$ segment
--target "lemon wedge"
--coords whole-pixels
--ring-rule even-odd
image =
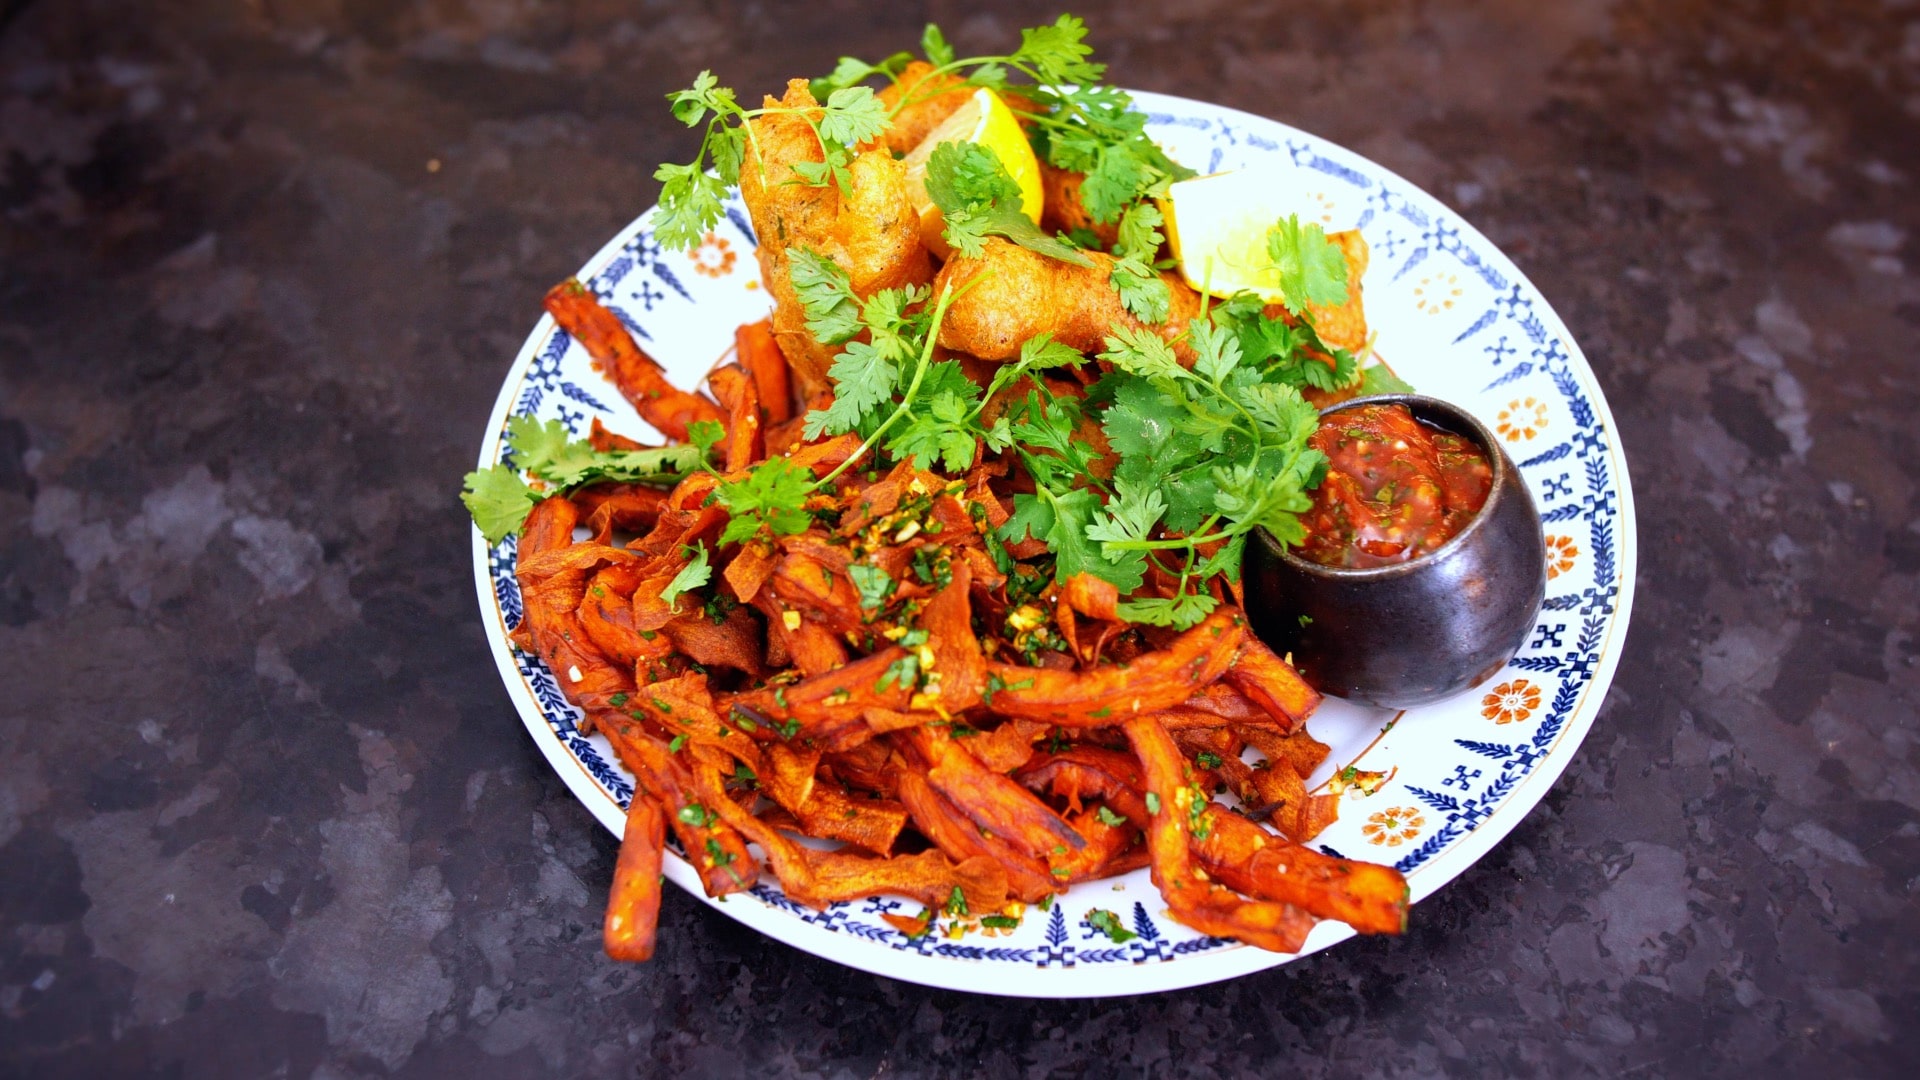
[[[925,192],[926,167],[935,147],[944,142],[973,142],[992,151],[1021,191],[1021,210],[1037,225],[1041,216],[1043,197],[1039,164],[1014,113],[992,89],[979,88],[968,101],[927,134],[902,160],[907,167],[910,189],[916,194],[922,240],[930,251],[943,258],[950,254],[943,236],[944,220],[939,208]]]
[[[1242,290],[1253,291],[1269,303],[1279,302],[1285,297],[1267,251],[1266,235],[1277,221],[1300,209],[1272,179],[1250,171],[1233,171],[1173,183],[1158,203],[1166,221],[1165,230],[1182,278],[1197,290],[1224,298]]]

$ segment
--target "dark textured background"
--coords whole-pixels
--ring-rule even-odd
[[[1575,331],[1608,394],[1634,471],[1642,571],[1632,633],[1606,709],[1565,778],[1507,842],[1415,913],[1413,930],[1223,985],[1138,999],[1039,1004],[935,992],[847,970],[768,941],[670,890],[655,962],[618,968],[599,956],[597,921],[616,846],[539,759],[500,687],[475,614],[465,515],[453,495],[539,297],[653,198],[652,164],[691,151],[659,97],[708,65],[745,92],[907,45],[932,17],[966,50],[999,51],[1052,7],[811,4],[536,3],[531,0],[0,0],[0,1075],[775,1075],[1911,1075],[1920,1054],[1920,732],[1915,713],[1920,537],[1915,199],[1920,178],[1920,5],[1904,1],[1507,0],[1080,5],[1121,82],[1270,114],[1369,154],[1459,207],[1527,270]]]

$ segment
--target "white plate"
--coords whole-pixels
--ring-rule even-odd
[[[1359,227],[1372,247],[1364,298],[1379,351],[1414,387],[1468,408],[1504,439],[1544,515],[1551,566],[1545,606],[1519,657],[1485,686],[1401,716],[1330,700],[1308,723],[1334,750],[1312,785],[1349,762],[1397,773],[1372,797],[1351,793],[1316,846],[1339,855],[1393,863],[1406,872],[1417,903],[1472,865],[1518,824],[1568,764],[1598,712],[1622,650],[1632,597],[1636,554],[1632,494],[1605,400],[1580,350],[1538,291],[1492,243],[1440,202],[1373,162],[1294,128],[1238,111],[1165,95],[1137,93],[1151,133],[1175,158],[1202,172],[1261,168],[1328,229]],[[1027,997],[1093,997],[1177,989],[1261,970],[1296,958],[1194,933],[1169,919],[1145,869],[1118,879],[1075,887],[1044,912],[1032,907],[1020,928],[1004,935],[909,939],[877,917],[883,911],[918,912],[919,904],[887,898],[840,904],[820,913],[787,901],[772,884],[713,907],[795,947],[862,970],[932,986]],[[665,253],[651,238],[645,213],[586,263],[579,274],[680,385],[693,386],[731,347],[734,328],[766,314],[748,217],[736,198],[704,245],[689,254]],[[583,738],[551,672],[506,639],[519,614],[511,541],[489,549],[475,530],[473,548],[481,614],[507,689],[535,741],[567,784],[608,829],[621,833],[631,784],[601,737]],[[541,318],[506,376],[480,450],[482,467],[501,461],[504,424],[511,414],[559,419],[580,435],[596,415],[615,431],[660,441],[550,318]],[[1093,908],[1113,911],[1140,936],[1118,945],[1082,921]],[[1342,923],[1317,926],[1300,956],[1351,937]],[[667,876],[705,901],[693,869],[669,855]]]

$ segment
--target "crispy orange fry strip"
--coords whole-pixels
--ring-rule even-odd
[[[1147,831],[1153,877],[1174,919],[1202,933],[1233,938],[1276,952],[1298,952],[1315,921],[1311,915],[1289,904],[1246,899],[1211,881],[1195,866],[1190,849],[1190,822],[1197,817],[1205,826],[1222,815],[1218,809],[1195,808],[1195,792],[1182,776],[1183,760],[1174,741],[1154,717],[1129,719],[1123,728],[1143,767],[1151,822]]]
[[[1207,817],[1212,827],[1205,838],[1196,837],[1192,849],[1204,867],[1225,885],[1259,898],[1293,904],[1319,917],[1343,920],[1359,933],[1394,934],[1404,932],[1410,895],[1404,876],[1391,867],[1330,857],[1267,832],[1258,825],[1230,813],[1215,813]]]
[[[807,893],[795,898],[814,907],[881,894],[904,895],[933,907],[946,904],[957,887],[971,912],[994,913],[1005,905],[1009,893],[1006,872],[990,857],[973,857],[954,863],[943,853],[931,850],[912,855],[873,859],[850,853],[807,850],[804,855],[814,874]]]
[[[1167,648],[1147,653],[1126,664],[1103,666],[1079,673],[994,662],[987,664],[987,685],[996,687],[990,704],[993,711],[1002,715],[1044,720],[1063,726],[1085,727],[1117,725],[1131,717],[1149,714],[1177,705],[1227,672],[1249,636],[1239,610],[1223,606],[1197,625],[1176,637]]]
[[[729,472],[745,469],[764,456],[761,412],[756,386],[751,376],[739,366],[725,365],[711,372],[708,378],[715,395],[728,410],[725,449],[725,468]]]
[[[718,897],[749,888],[757,881],[757,867],[734,828],[722,820],[725,816],[710,796],[705,803],[696,797],[694,775],[685,762],[670,751],[669,746],[632,720],[618,714],[602,715],[602,729],[641,787],[671,813],[670,825],[687,854],[688,861],[699,871],[708,895]]]
[[[977,857],[990,858],[1004,869],[1012,896],[1027,902],[1035,902],[1059,890],[1066,882],[1054,877],[1044,863],[1015,850],[996,837],[983,836],[978,827],[930,785],[922,775],[909,769],[901,771],[897,778],[898,792],[918,830],[955,861],[965,861]]]
[[[770,318],[743,325],[736,330],[736,351],[739,362],[747,370],[754,380],[760,405],[765,415],[765,424],[770,427],[786,422],[793,416],[793,404],[789,370],[786,359],[773,336]]]
[[[707,398],[678,389],[666,377],[662,368],[639,348],[621,321],[575,278],[555,286],[546,294],[545,307],[562,329],[575,338],[645,420],[674,441],[687,441],[689,423],[700,420],[723,421],[721,409]]]
[[[654,952],[662,884],[661,875],[665,844],[665,816],[653,798],[636,791],[631,799],[603,925],[604,950],[611,959],[636,962],[649,960]]]
[[[1320,704],[1322,696],[1305,682],[1296,670],[1253,635],[1247,635],[1246,645],[1237,663],[1226,674],[1226,681],[1265,709],[1289,731],[1297,729]]]
[[[942,729],[922,727],[908,733],[916,749],[929,761],[928,781],[980,827],[991,832],[1027,855],[1043,860],[1081,848],[1087,842],[1045,804],[1011,778],[988,770]]]

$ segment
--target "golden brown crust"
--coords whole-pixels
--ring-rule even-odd
[[[804,247],[834,260],[848,275],[854,292],[863,297],[882,289],[926,283],[932,276],[931,261],[919,238],[919,218],[903,165],[886,149],[870,149],[855,156],[848,166],[848,192],[843,196],[837,185],[809,186],[793,169],[794,164],[825,160],[818,140],[803,113],[778,113],[755,118],[741,174],[741,190],[758,238],[762,279],[774,299],[773,333],[792,366],[803,400],[832,387],[826,373],[839,349],[822,345],[805,327],[805,316],[789,278],[789,250]],[[781,100],[767,99],[766,106],[806,110],[818,108],[805,80],[794,79]]]
[[[1093,267],[1083,267],[1060,261],[997,238],[989,238],[981,258],[953,257],[935,280],[935,294],[950,283],[956,290],[971,283],[966,292],[953,302],[940,329],[939,345],[991,361],[1015,359],[1025,341],[1044,332],[1081,352],[1097,352],[1116,328],[1149,329],[1170,340],[1180,337],[1200,310],[1200,295],[1173,274],[1161,274],[1172,297],[1167,321],[1150,327],[1129,313],[1108,281],[1115,259],[1102,253],[1088,252]],[[1181,341],[1174,349],[1183,362],[1191,362],[1192,350]]]

